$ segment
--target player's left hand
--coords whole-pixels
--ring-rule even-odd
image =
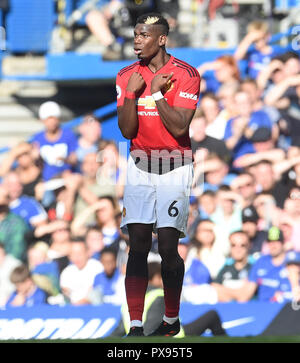
[[[159,74],[154,77],[151,83],[151,92],[152,94],[156,92],[161,91],[167,84],[171,79],[173,75],[173,72],[169,73],[171,74]]]

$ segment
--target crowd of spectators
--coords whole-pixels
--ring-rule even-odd
[[[300,55],[291,51],[278,54],[267,43],[268,31],[264,24],[255,21],[233,55],[224,55],[213,61],[199,65],[198,69],[202,77],[201,97],[190,128],[195,170],[188,223],[188,235],[180,240],[179,252],[185,262],[185,276],[181,300],[196,304],[253,300],[275,302],[299,300],[300,228]],[[125,300],[124,279],[128,250],[128,234],[120,228],[124,183],[126,172],[126,160],[119,154],[118,145],[112,140],[103,140],[100,121],[92,113],[85,116],[82,123],[74,130],[61,127],[61,108],[56,102],[48,101],[40,106],[39,117],[44,126],[43,131],[33,135],[30,142],[22,142],[7,153],[0,167],[0,306],[30,306],[41,303],[74,305],[111,303],[120,305]],[[149,262],[160,262],[155,232]],[[239,70],[240,59],[246,60],[248,66],[244,73]]]

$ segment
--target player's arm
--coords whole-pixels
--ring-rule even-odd
[[[170,107],[165,99],[162,99],[156,102],[158,111],[160,115],[162,121],[164,125],[171,134],[176,138],[178,138],[184,135],[188,132],[189,126],[195,112],[195,110],[178,107]]]
[[[171,107],[163,97],[155,100],[158,112],[163,123],[167,130],[176,138],[178,138],[184,135],[188,132],[189,126],[194,114],[195,110],[191,108],[177,107]],[[163,89],[171,79],[173,75],[173,73],[169,74],[160,74],[155,77],[152,81],[151,86],[151,91],[152,95],[155,94]]]
[[[138,119],[136,103],[136,94],[145,84],[144,80],[140,73],[134,72],[131,76],[128,82],[124,95],[118,95],[118,97],[122,97],[122,105],[117,107],[118,119],[118,124],[122,134],[126,139],[132,139],[136,137],[138,130]],[[122,92],[121,88],[118,92]],[[117,80],[118,83],[118,77]]]

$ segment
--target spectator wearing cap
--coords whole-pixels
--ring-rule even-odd
[[[60,106],[56,103],[52,101],[49,101],[42,104],[39,109],[39,117],[45,126],[45,130],[37,133],[32,137],[31,142],[35,144],[39,148],[39,152],[44,164],[43,165],[43,170],[42,174],[43,180],[49,180],[54,176],[68,170],[71,170],[72,165],[75,165],[77,161],[75,153],[77,146],[77,137],[70,129],[62,128],[60,124],[61,112]]]
[[[285,264],[286,253],[284,249],[283,240],[283,235],[281,230],[275,226],[272,226],[268,231],[267,241],[269,245],[269,254],[261,256],[253,265],[250,271],[249,276],[241,288],[235,290],[231,289],[230,293],[234,296],[237,301],[242,302],[248,301],[257,294],[257,298],[259,301],[280,302],[292,300],[292,290],[290,282],[288,278],[288,273]]]
[[[300,252],[294,251],[288,251],[286,254],[286,259],[285,261],[286,267],[288,271],[288,277],[290,281],[292,287],[293,299],[294,301],[299,302],[300,300]]]
[[[254,206],[250,205],[242,210],[242,229],[247,235],[250,241],[250,246],[249,253],[252,254],[256,254],[256,253],[260,254],[262,251],[263,244],[267,237],[267,232],[258,230],[258,224],[259,217],[256,210]]]
[[[230,242],[230,257],[226,260],[225,264],[219,272],[212,285],[216,289],[218,296],[218,302],[228,302],[232,300],[232,297],[230,293],[230,289],[235,289],[240,288],[248,277],[251,267],[254,261],[249,254],[250,245],[250,241],[248,236],[245,232],[241,231],[236,231],[231,233],[229,238]]]

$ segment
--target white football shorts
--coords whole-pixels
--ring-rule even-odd
[[[189,210],[189,200],[193,176],[193,164],[191,163],[177,168],[167,173],[161,175],[147,172],[141,170],[136,166],[132,157],[130,156],[128,162],[126,183],[124,191],[122,219],[121,224],[121,228],[132,223],[154,224],[154,230],[164,227],[171,227],[175,228],[181,232],[180,238],[185,237]]]

